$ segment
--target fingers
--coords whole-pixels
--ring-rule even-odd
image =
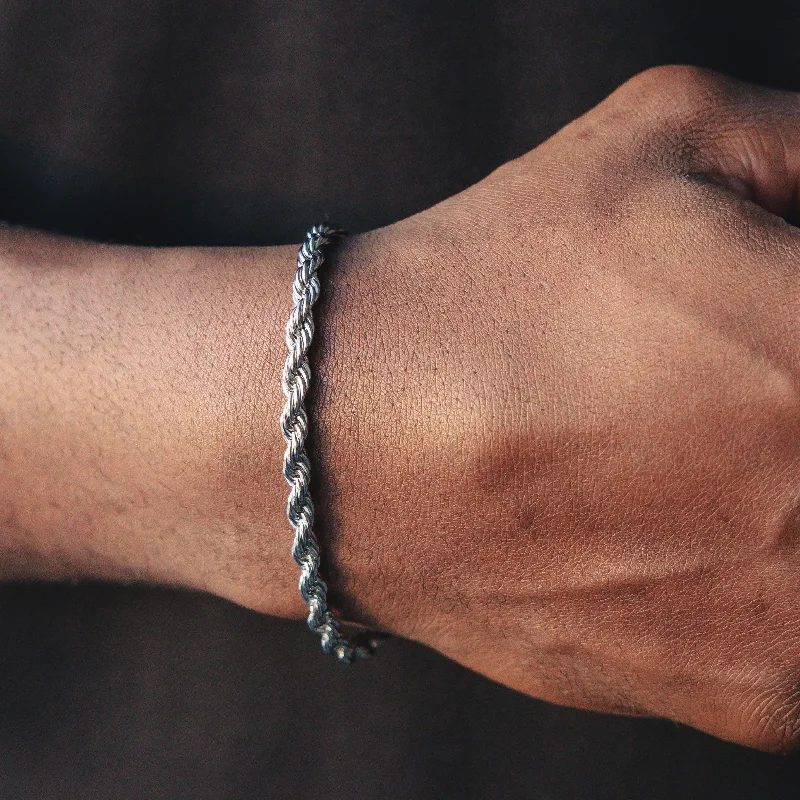
[[[800,339],[800,229],[781,220],[800,221],[800,94],[756,87],[713,72],[691,67],[660,67],[646,71],[627,82],[597,109],[600,122],[587,120],[600,134],[593,137],[613,149],[609,162],[619,170],[619,178],[603,173],[605,193],[619,208],[634,207],[626,231],[631,246],[645,252],[654,245],[687,268],[676,270],[656,260],[648,274],[651,286],[668,285],[718,317],[728,331],[738,331],[747,346],[765,348],[793,374],[798,374],[797,358]],[[625,203],[618,200],[620,190],[636,199]],[[614,220],[617,230],[626,225],[626,218]]]
[[[686,174],[706,176],[775,214],[791,221],[800,218],[798,203],[800,180],[800,94],[755,86],[708,70],[683,65],[652,68],[631,79],[606,101],[613,114],[621,107],[637,117],[649,135],[642,135],[642,127],[638,126],[638,142],[664,163]]]

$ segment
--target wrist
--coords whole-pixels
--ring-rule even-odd
[[[393,271],[394,251],[391,228],[343,238],[333,249],[320,274],[322,290],[315,314],[316,332],[311,354],[312,380],[309,447],[313,470],[312,489],[315,505],[315,526],[322,556],[321,572],[328,585],[330,603],[342,619],[378,629],[399,633],[398,622],[407,612],[404,593],[403,558],[397,544],[408,536],[400,502],[398,458],[404,458],[405,437],[391,430],[406,399],[385,377],[397,359],[392,344],[398,330],[388,314],[383,285],[387,271]]]

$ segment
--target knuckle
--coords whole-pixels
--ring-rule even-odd
[[[629,86],[650,91],[655,89],[668,90],[681,89],[685,90],[700,89],[714,85],[723,79],[720,74],[713,70],[686,64],[671,64],[651,67],[640,72],[627,81]]]
[[[732,88],[737,82],[712,70],[686,65],[668,65],[649,68],[628,80],[621,88],[621,92],[627,101],[638,105],[649,117],[685,129],[706,128],[709,124],[717,121],[727,113],[733,93]]]
[[[747,85],[711,70],[687,65],[670,65],[650,68],[632,77],[609,98],[607,121],[618,125],[623,117],[630,123],[631,145],[639,161],[651,165],[656,164],[670,172],[702,171],[718,148],[718,141],[730,129],[738,125],[742,116],[742,104],[749,95]]]

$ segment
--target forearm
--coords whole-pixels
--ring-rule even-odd
[[[293,247],[246,249],[154,249],[98,245],[8,228],[0,229],[0,350],[2,471],[0,475],[0,576],[7,578],[93,577],[151,581],[210,590],[273,614],[302,615],[285,514],[286,487],[279,469],[283,446],[277,426],[282,400],[279,383],[284,356],[283,329],[288,311],[295,256]]]

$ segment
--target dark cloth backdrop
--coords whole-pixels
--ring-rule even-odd
[[[504,161],[533,147],[640,69],[663,62],[692,62],[770,85],[800,89],[800,5],[786,0],[741,4],[716,0],[487,0],[461,3],[450,0],[317,0],[266,2],[243,0],[0,0],[0,219],[101,240],[154,244],[268,244],[298,241],[306,225],[327,215],[353,231],[371,228],[416,212],[469,185]],[[345,669],[323,657],[303,625],[264,618],[209,597],[156,589],[85,586],[8,586],[0,589],[0,798],[55,798],[416,798],[610,798],[800,798],[800,762],[747,751],[664,721],[629,720],[555,708],[492,684],[413,644],[392,640],[372,663]]]

